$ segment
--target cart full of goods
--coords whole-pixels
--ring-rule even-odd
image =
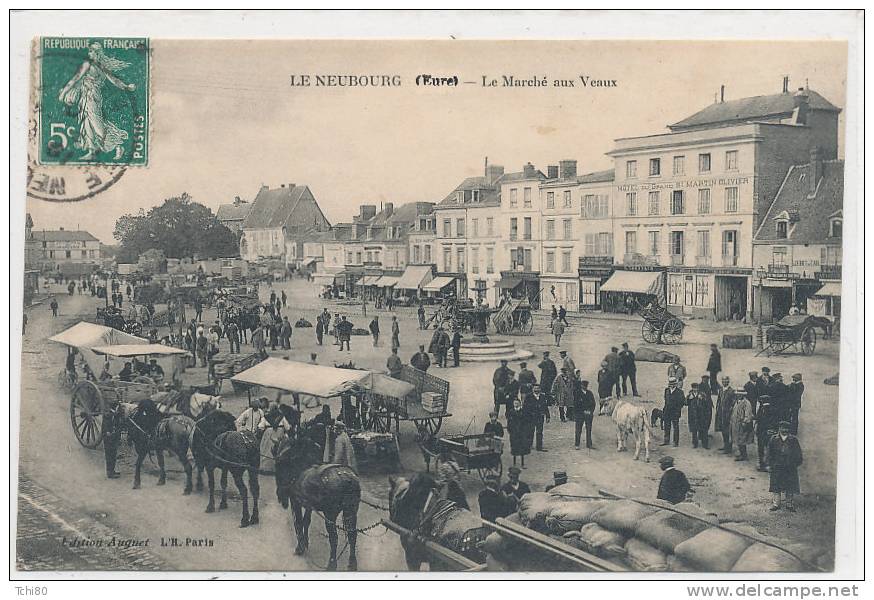
[[[690,502],[673,505],[667,502],[623,498],[607,494],[584,484],[573,482],[543,492],[529,493],[521,498],[517,512],[505,519],[499,519],[483,544],[489,570],[554,570],[558,565],[553,557],[569,547],[600,558],[619,570],[650,572],[803,572],[832,570],[833,557],[825,548],[787,541],[763,535],[749,525],[738,523],[721,523],[717,516]],[[532,537],[542,541],[531,543]]]

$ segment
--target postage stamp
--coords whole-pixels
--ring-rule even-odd
[[[144,38],[82,38],[44,37],[39,40],[40,67],[38,145],[39,163],[45,165],[147,165],[149,156],[149,90],[150,61],[149,40]]]

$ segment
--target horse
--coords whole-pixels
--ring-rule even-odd
[[[258,501],[260,493],[258,478],[260,466],[260,451],[258,439],[250,432],[238,432],[235,428],[235,418],[231,414],[216,408],[197,421],[191,435],[190,444],[199,470],[205,469],[207,473],[209,497],[206,513],[215,512],[214,496],[215,484],[214,472],[216,468],[221,469],[221,498],[219,510],[227,508],[227,473],[230,472],[242,498],[242,513],[240,528],[259,523]],[[243,479],[244,472],[248,472],[249,484],[251,489],[253,502],[251,517],[249,512],[248,491]]]
[[[422,563],[428,562],[431,570],[437,570],[419,537],[434,541],[476,562],[485,563],[485,556],[477,546],[489,534],[479,517],[448,499],[441,499],[437,490],[438,484],[432,476],[426,473],[417,473],[408,480],[402,477],[389,477],[389,512],[391,521],[413,532],[416,536],[402,536],[401,541],[408,569],[412,571],[420,570]]]
[[[322,464],[323,447],[316,440],[325,441],[325,429],[306,422],[293,436],[287,436],[280,441],[275,452],[275,475],[278,500],[285,510],[291,505],[294,515],[294,523],[297,545],[293,554],[302,555],[307,551],[309,543],[308,532],[312,510],[322,514],[330,545],[330,556],[327,569],[332,571],[337,569],[337,553],[338,535],[336,521],[341,512],[349,550],[348,570],[357,571],[356,541],[357,537],[357,514],[361,497],[361,488],[359,478],[351,468],[334,464]]]
[[[152,451],[156,452],[160,472],[157,485],[164,485],[167,481],[163,454],[164,450],[172,451],[179,459],[186,474],[186,482],[182,494],[189,495],[192,489],[192,468],[188,459],[189,435],[194,425],[193,419],[180,415],[168,416],[162,413],[157,404],[152,399],[145,399],[139,403],[123,423],[123,427],[127,431],[129,443],[133,444],[137,454],[134,478],[133,489],[141,489],[141,468],[146,456]]]

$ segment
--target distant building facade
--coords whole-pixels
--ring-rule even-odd
[[[31,221],[30,227],[26,227],[26,260],[29,255],[30,267],[71,276],[88,274],[100,266],[102,261],[100,241],[87,231],[79,230],[67,230],[63,228],[56,230],[33,230]]]
[[[218,221],[235,233],[240,234],[242,231],[243,223],[251,210],[254,204],[242,200],[238,195],[232,203],[220,205],[216,215]]]

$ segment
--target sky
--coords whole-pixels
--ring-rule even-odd
[[[153,40],[150,165],[129,169],[117,184],[93,199],[63,205],[27,198],[36,229],[86,229],[106,243],[115,243],[112,234],[117,217],[161,204],[165,198],[185,193],[214,210],[238,196],[252,201],[261,185],[308,184],[330,222],[348,221],[362,203],[440,201],[465,177],[482,174],[485,158],[512,173],[529,161],[542,170],[564,159],[577,159],[579,174],[613,167],[607,155],[616,138],[666,132],[665,127],[713,103],[721,85],[725,85],[725,100],[781,92],[783,75],[790,77],[790,90],[807,84],[842,109],[846,102],[847,46],[842,42],[448,41],[325,41]],[[399,87],[364,88],[292,87],[291,74],[401,75]],[[421,87],[413,81],[420,73],[478,82],[454,87]],[[550,85],[528,88],[500,87],[503,75],[524,79],[546,77]],[[616,87],[581,87],[580,76],[616,81]],[[551,86],[556,79],[575,79],[574,88]],[[499,80],[498,87],[482,87],[482,78]]]

